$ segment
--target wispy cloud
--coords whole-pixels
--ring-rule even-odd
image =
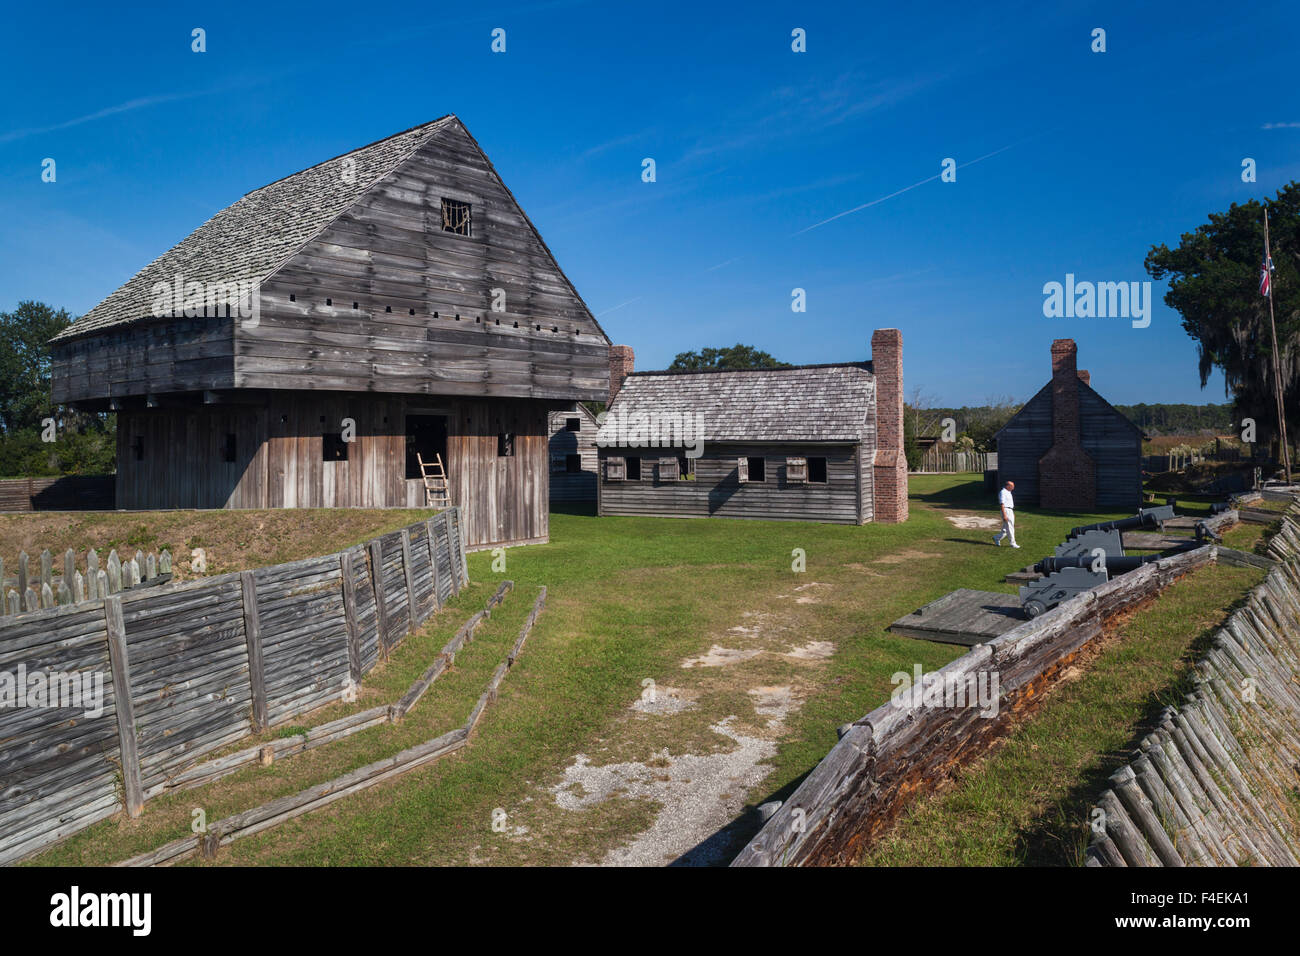
[[[1270,129],[1293,128],[1300,128],[1300,122],[1280,122],[1278,123],[1266,123],[1261,126],[1261,129],[1269,130]]]
[[[28,137],[62,130],[104,118],[158,105],[192,98],[204,94],[195,92],[187,93],[163,94],[137,98],[78,117],[47,126],[15,130],[0,134],[0,142],[10,142]]]
[[[713,272],[739,261],[743,257],[737,256],[703,270],[706,273]]]
[[[941,172],[899,189],[886,195],[841,212],[819,222],[813,224],[792,234],[798,236],[845,217],[882,203],[940,178]],[[957,165],[957,169],[968,167],[1006,151],[1026,141],[1022,140],[1017,143],[1012,143],[972,160]]]

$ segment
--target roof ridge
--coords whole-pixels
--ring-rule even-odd
[[[755,372],[764,373],[833,368],[857,368],[874,373],[871,359],[855,362],[842,362],[796,365],[768,368],[755,368],[725,369],[719,368],[633,371],[627,377],[647,376],[664,376]]]
[[[449,119],[456,119],[456,115],[450,113],[436,119],[425,123],[417,124],[409,128],[339,154],[312,165],[288,174],[245,193],[241,198],[245,198],[293,177],[328,164],[335,161],[421,129],[432,127]],[[424,145],[422,141],[415,145],[406,155]],[[430,135],[435,130],[429,129]]]

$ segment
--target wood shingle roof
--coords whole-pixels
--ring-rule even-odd
[[[628,420],[633,415],[702,415],[704,442],[858,442],[864,439],[869,414],[874,406],[875,381],[870,362],[845,364],[813,365],[776,369],[678,372],[641,372],[628,375],[608,412]],[[601,432],[612,441],[612,432],[608,422]]]
[[[221,211],[146,267],[51,341],[66,340],[152,316],[156,299],[154,287],[157,283],[171,284],[177,274],[186,282],[223,283],[245,280],[260,282],[275,272],[284,262],[386,176],[446,124],[456,121],[449,115],[330,159],[253,191]]]

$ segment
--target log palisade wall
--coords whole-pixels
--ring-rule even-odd
[[[1300,690],[1296,684],[1300,658],[1300,505],[1292,505],[1268,551],[1277,564],[1217,634],[1195,669],[1196,688],[1179,706],[1166,708],[1155,731],[1141,740],[1139,755],[1109,778],[1113,787],[1102,794],[1089,819],[1093,829],[1086,864],[1093,866],[1300,866],[1300,817],[1296,809],[1296,770],[1300,763]]]
[[[0,708],[0,863],[18,860],[125,808],[134,817],[145,800],[167,789],[168,782],[205,754],[264,728],[276,726],[340,698],[393,647],[467,583],[460,513],[452,508],[432,518],[338,553],[283,565],[114,595],[104,600],[6,618],[0,621],[0,672],[104,674],[104,712],[98,717],[85,716],[82,708]]]
[[[682,456],[682,449],[632,448],[600,448],[599,514],[674,517],[721,517],[859,524],[872,521],[873,486],[871,441],[855,445],[732,444],[706,443],[703,456],[695,460],[695,480],[660,479],[658,458]],[[824,483],[788,482],[786,457],[826,457],[828,480]],[[641,480],[609,480],[606,466],[609,457],[641,457]],[[738,458],[764,457],[766,478],[765,482],[739,481]]]
[[[1039,707],[1045,693],[1085,646],[1102,634],[1103,625],[1113,616],[1150,598],[1182,574],[1216,559],[1216,548],[1207,546],[1164,559],[1118,577],[966,653],[936,672],[937,679],[955,682],[984,673],[997,673],[999,685],[998,714],[983,717],[978,706],[925,706],[922,701],[888,702],[852,724],[838,742],[733,861],[732,866],[832,865],[852,863],[885,830],[912,799],[934,789],[961,766],[988,750],[1013,724]]]
[[[406,413],[444,415],[448,425],[447,460],[452,502],[463,510],[468,544],[537,542],[548,537],[547,426],[545,405],[521,400],[451,400],[432,406],[429,400],[367,394],[268,392],[254,405],[259,393],[249,393],[241,405],[198,405],[119,412],[116,507],[126,509],[334,507],[423,507],[423,482],[406,478]],[[356,440],[347,444],[347,461],[324,461],[324,434],[338,434],[345,417],[356,422]],[[498,435],[513,435],[513,455],[498,455]],[[227,436],[234,438],[235,461],[225,461]]]

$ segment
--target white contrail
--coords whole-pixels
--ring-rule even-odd
[[[797,236],[841,218],[886,201],[939,178],[943,173],[938,173],[887,195],[844,211],[796,232],[792,236]],[[957,166],[958,169],[968,167],[1007,150],[1020,143],[1013,143]]]

